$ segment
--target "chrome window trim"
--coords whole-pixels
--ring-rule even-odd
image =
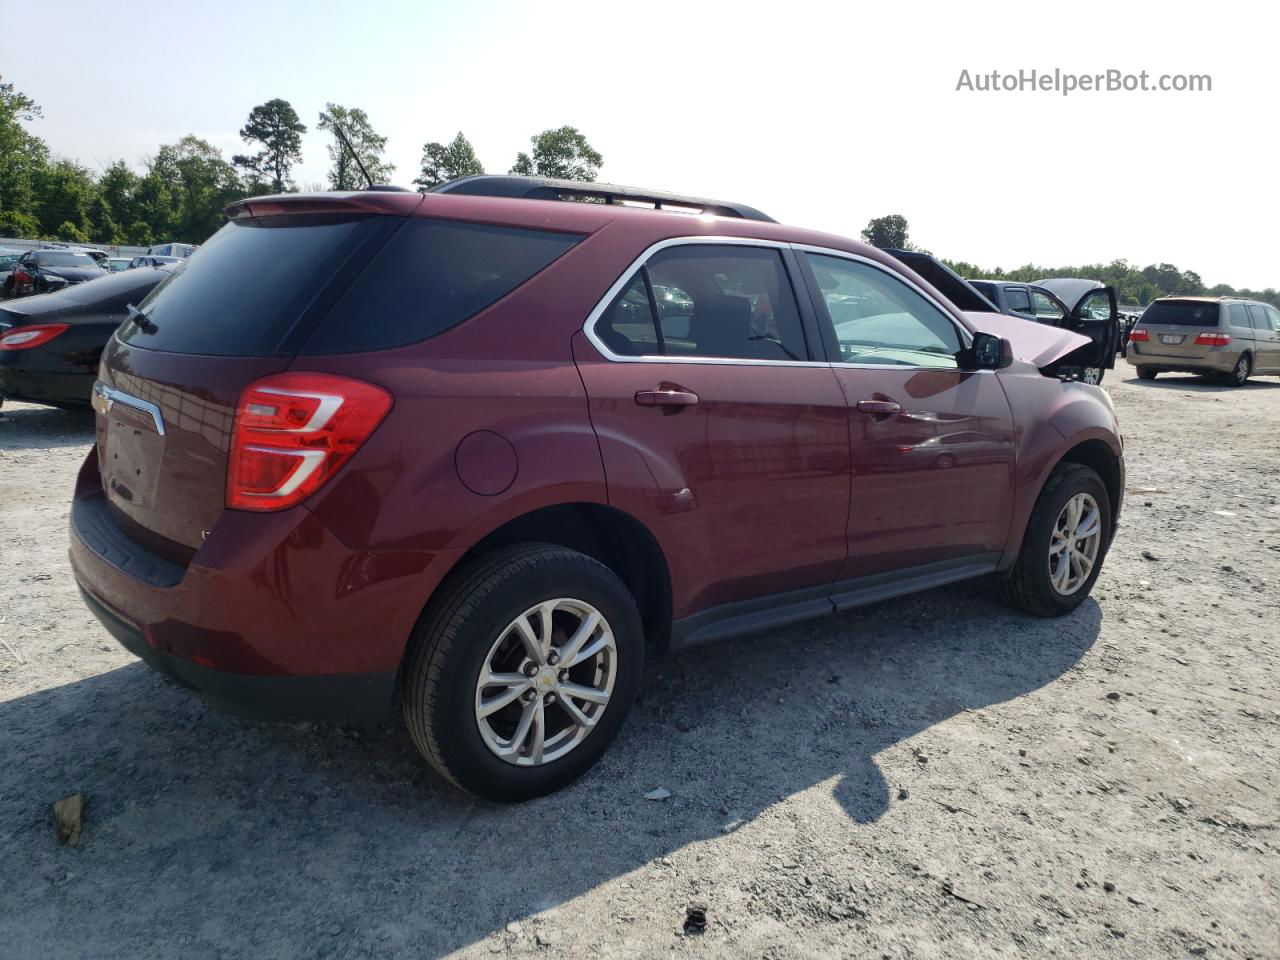
[[[745,237],[715,236],[681,236],[654,243],[632,261],[592,309],[583,325],[582,330],[587,340],[609,362],[629,363],[804,367],[914,371],[956,370],[960,367],[940,367],[916,365],[776,360],[760,359],[700,357],[675,357],[663,355],[628,356],[616,354],[596,335],[594,327],[613,300],[630,284],[641,267],[657,252],[674,247],[690,245],[722,245],[764,247],[781,251],[789,249],[799,253],[816,253],[860,262],[877,269],[906,285],[936,307],[957,329],[962,343],[966,348],[972,345],[972,331],[932,295],[906,277],[888,269],[882,264],[870,258],[846,251],[814,245]],[[802,292],[792,290],[798,299]]]
[[[657,242],[649,247],[629,265],[588,315],[582,329],[589,342],[610,362],[676,364],[803,367],[830,367],[827,361],[805,361],[703,357],[675,357],[663,355],[624,356],[614,353],[596,334],[594,328],[603,313],[623,289],[630,284],[641,267],[657,252],[673,247],[691,245],[748,246],[770,248],[781,252],[792,246],[786,242],[744,237],[706,236],[682,236]],[[800,293],[793,290],[798,300]]]
[[[95,381],[93,388],[93,409],[104,414],[108,413],[112,404],[119,403],[150,415],[159,436],[166,435],[163,417],[160,409],[156,404],[138,398],[106,385],[100,381]]]

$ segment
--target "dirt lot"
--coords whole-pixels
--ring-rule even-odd
[[[65,560],[67,502],[74,473],[92,438],[91,417],[11,403],[0,436],[0,955],[5,958],[430,957],[438,955],[856,957],[1280,957],[1280,383],[1272,377],[1236,391],[1177,376],[1140,384],[1126,365],[1109,384],[1127,435],[1129,487],[1121,531],[1093,598],[1069,619],[1040,623],[1009,613],[973,586],[954,587],[689,655],[656,671],[621,738],[594,773],[566,792],[513,809],[470,801],[429,773],[400,728],[263,727],[217,716],[119,650],[80,603]],[[57,845],[49,804],[78,790],[89,798],[79,847]],[[686,911],[699,904],[708,912],[705,934],[684,934]],[[664,802],[643,799],[658,786],[672,792]]]

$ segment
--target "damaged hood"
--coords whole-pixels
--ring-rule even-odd
[[[1089,337],[1066,330],[1004,314],[979,312],[966,312],[965,316],[976,330],[1007,339],[1010,343],[1015,358],[1032,364],[1038,368],[1044,368],[1074,351],[1092,343]]]

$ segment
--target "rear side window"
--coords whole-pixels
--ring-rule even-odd
[[[1025,288],[1017,287],[1006,287],[1004,290],[1006,299],[1009,309],[1022,313],[1032,313],[1031,303],[1029,297],[1028,292]]]
[[[390,348],[430,338],[470,318],[526,282],[581,240],[581,235],[440,220],[410,219],[401,227],[343,293],[307,341],[305,354],[358,352]]]
[[[133,346],[175,353],[226,356],[266,355],[275,353],[282,338],[331,278],[335,259],[353,249],[362,237],[377,228],[377,218],[330,220],[275,218],[256,223],[229,223],[180,266],[139,305],[142,313],[123,325],[118,337]]]
[[[1146,310],[1140,321],[1145,324],[1215,327],[1219,326],[1219,302],[1162,300],[1153,302]]]
[[[1252,326],[1260,330],[1269,330],[1270,324],[1264,312],[1264,308],[1260,305],[1254,304],[1249,304],[1248,310],[1253,322]]]
[[[1228,321],[1231,326],[1239,328],[1251,329],[1253,325],[1250,321],[1249,311],[1244,304],[1236,303],[1227,305]]]
[[[794,292],[778,250],[736,245],[691,244],[662,250],[652,257],[594,326],[597,336],[621,355],[661,355],[674,358],[714,358],[740,360],[805,361],[808,355]]]

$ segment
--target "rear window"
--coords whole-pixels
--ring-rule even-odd
[[[1151,303],[1145,311],[1140,322],[1144,324],[1171,325],[1206,327],[1217,327],[1219,323],[1219,302],[1162,300]]]
[[[62,304],[99,305],[112,310],[118,301],[121,306],[128,302],[139,303],[151,289],[167,275],[163,270],[138,270],[112,273],[104,272],[103,276],[86,283],[71,286],[57,294]]]
[[[411,219],[389,240],[342,295],[305,344],[305,354],[358,352],[390,348],[428,339],[470,318],[526,282],[581,240],[582,236],[545,231],[436,220]]]
[[[36,262],[41,266],[48,267],[92,267],[96,265],[96,261],[87,254],[64,252],[40,252],[35,255]]]
[[[334,220],[275,218],[256,223],[228,223],[192,257],[186,260],[139,305],[143,313],[121,327],[119,338],[132,346],[168,352],[222,356],[268,355],[276,352],[281,341],[332,278],[336,265],[377,229],[377,218]]]

